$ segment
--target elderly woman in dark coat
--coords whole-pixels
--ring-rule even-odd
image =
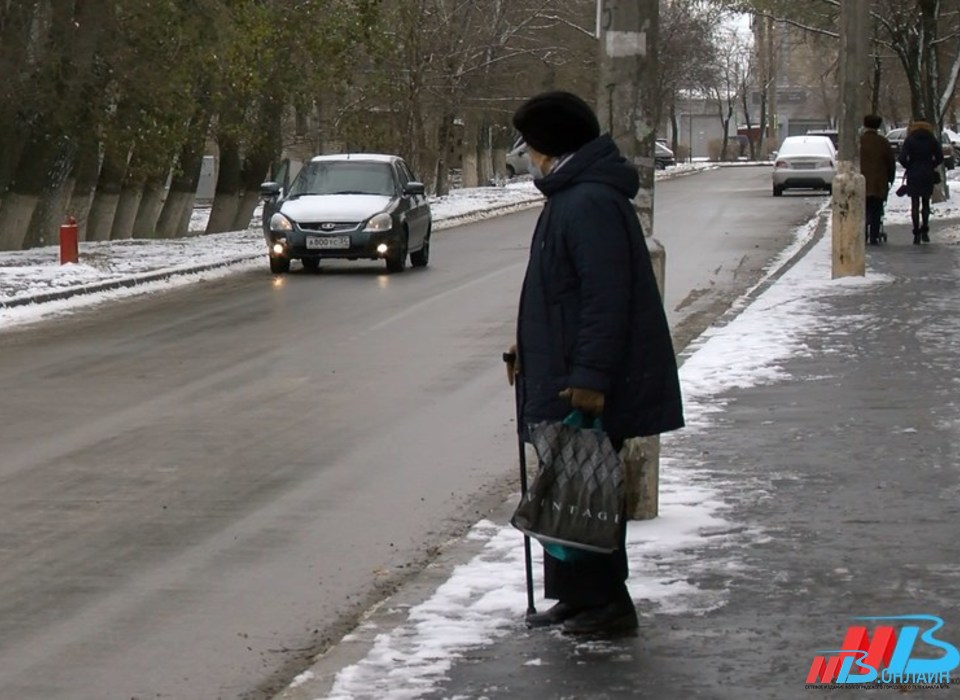
[[[929,122],[918,120],[910,125],[907,137],[902,146],[898,160],[905,169],[907,193],[911,198],[911,212],[914,238],[913,243],[918,245],[922,242],[929,242],[929,228],[930,200],[934,186],[939,180],[937,169],[943,161],[943,152],[934,128]]]
[[[610,135],[602,135],[594,112],[581,98],[566,92],[549,92],[531,98],[515,112],[513,123],[527,143],[537,187],[548,197],[534,232],[520,300],[516,347],[520,429],[540,421],[561,421],[573,408],[602,418],[604,428],[617,448],[629,437],[653,435],[682,427],[683,421],[677,366],[669,330],[646,243],[631,199],[639,192],[639,178],[635,167],[622,157]],[[625,547],[626,517],[621,517],[620,549],[609,555],[587,553],[569,562],[544,553],[545,596],[560,601],[547,611],[526,617],[531,628],[563,624],[563,632],[575,634],[631,631],[638,626],[636,612],[626,585],[628,571]],[[513,366],[507,370],[513,384]]]

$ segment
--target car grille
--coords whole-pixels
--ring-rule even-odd
[[[351,232],[356,230],[360,227],[360,222],[298,222],[299,227],[303,230],[322,233],[332,233]]]

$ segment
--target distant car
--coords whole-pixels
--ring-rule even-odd
[[[898,128],[892,129],[886,133],[886,137],[894,152],[895,157],[899,157],[900,150],[907,134],[907,128]]]
[[[517,175],[529,173],[530,164],[527,145],[522,139],[518,139],[506,156],[506,166],[508,178],[512,178]]]
[[[304,166],[285,194],[277,182],[266,182],[261,185],[261,195],[264,201],[264,235],[268,248],[271,271],[276,274],[288,273],[292,260],[299,259],[306,270],[316,270],[324,258],[384,260],[389,272],[403,272],[408,256],[413,267],[425,267],[429,261],[432,218],[423,183],[417,181],[406,162],[398,156],[379,154],[341,154],[315,157]]]
[[[674,152],[665,145],[659,141],[656,142],[655,161],[655,167],[658,169],[664,169],[667,167],[675,165],[676,163]]]
[[[806,135],[816,135],[825,136],[829,138],[833,144],[834,149],[839,149],[839,132],[835,129],[815,129],[813,130],[808,130]]]
[[[836,171],[836,150],[830,138],[824,135],[805,135],[786,137],[778,150],[772,173],[773,196],[781,196],[786,189],[821,189],[832,193],[832,184]]]
[[[941,146],[943,151],[944,161],[944,167],[947,169],[955,169],[957,161],[957,152],[960,147],[960,137],[954,132],[948,129],[941,130]],[[908,128],[897,128],[889,131],[886,136],[893,149],[895,157],[899,157],[900,151],[904,141],[908,134]]]

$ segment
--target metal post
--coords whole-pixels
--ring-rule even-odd
[[[72,216],[68,216],[66,222],[60,226],[59,233],[59,252],[60,264],[78,263],[78,225],[76,219]]]
[[[839,147],[837,171],[833,184],[832,221],[832,278],[865,275],[865,179],[859,172],[858,153],[859,130],[865,103],[865,78],[867,74],[867,16],[869,12],[869,0],[852,0],[841,4],[840,27],[840,92]]]
[[[634,204],[644,232],[662,297],[665,271],[665,250],[653,237],[656,125],[654,121],[655,84],[658,67],[656,50],[659,13],[659,0],[598,0],[599,75],[598,115],[602,128],[610,132],[624,156],[638,167],[640,178],[640,188]],[[630,515],[634,519],[656,518],[658,507],[659,437],[627,440],[623,448]]]

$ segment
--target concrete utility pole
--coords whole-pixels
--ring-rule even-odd
[[[848,0],[841,4],[840,31],[840,99],[839,148],[837,171],[833,184],[832,219],[832,278],[865,275],[865,180],[859,171],[859,132],[865,101],[865,82],[868,66],[866,26],[870,8],[870,0]]]
[[[640,177],[640,190],[634,202],[652,259],[662,298],[665,272],[665,250],[653,237],[656,125],[653,118],[655,94],[654,85],[658,68],[656,51],[659,10],[659,0],[598,0],[597,11],[600,73],[598,103],[598,115],[602,130],[610,132],[624,156],[637,166]],[[640,520],[656,517],[658,510],[659,437],[627,440],[623,450],[630,517]]]

